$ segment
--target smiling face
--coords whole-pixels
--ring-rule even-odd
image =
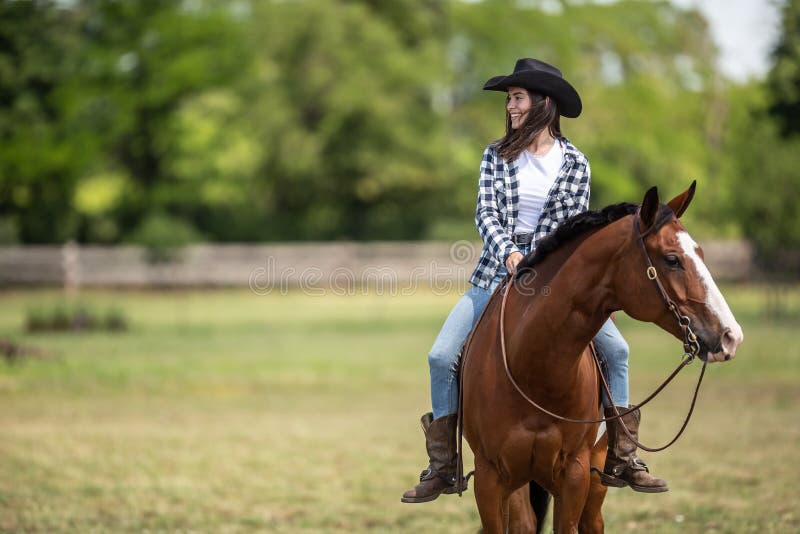
[[[506,106],[511,123],[511,128],[516,130],[523,124],[532,106],[532,102],[530,94],[526,89],[519,87],[509,87]]]

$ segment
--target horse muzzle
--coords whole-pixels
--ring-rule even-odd
[[[726,327],[714,343],[708,343],[705,336],[699,336],[700,346],[700,358],[709,363],[728,361],[734,358],[738,347],[743,342],[743,334],[740,326],[736,324],[732,327]]]

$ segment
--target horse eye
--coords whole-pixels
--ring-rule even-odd
[[[682,267],[680,260],[677,256],[673,254],[669,254],[664,257],[665,262],[668,267],[672,268],[677,269]]]

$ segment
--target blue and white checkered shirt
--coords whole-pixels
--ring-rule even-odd
[[[516,162],[508,163],[499,156],[494,146],[490,144],[484,151],[480,168],[479,189],[475,221],[484,245],[476,267],[469,280],[475,286],[488,288],[497,271],[511,253],[519,250],[511,240],[518,215],[519,187]],[[557,178],[550,190],[535,228],[531,251],[535,249],[540,240],[557,228],[559,224],[569,217],[588,210],[590,193],[590,167],[587,157],[564,137],[565,147],[564,161]]]

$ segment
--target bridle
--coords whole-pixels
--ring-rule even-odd
[[[654,284],[668,310],[672,312],[676,318],[680,327],[683,330],[685,357],[693,359],[700,353],[700,347],[698,338],[691,328],[690,324],[692,319],[686,315],[681,313],[679,308],[669,297],[658,276],[658,273],[653,264],[646,249],[644,242],[644,238],[652,232],[654,228],[658,228],[662,225],[654,223],[644,232],[640,232],[639,219],[640,207],[634,215],[633,228],[635,239],[638,244],[641,251],[647,268],[646,275]]]
[[[592,350],[593,358],[598,371],[603,389],[611,403],[614,415],[609,417],[589,420],[575,419],[556,414],[539,405],[526,394],[514,379],[509,368],[505,340],[504,317],[507,298],[514,281],[514,275],[509,275],[499,290],[504,290],[500,311],[500,339],[503,362],[507,377],[516,390],[527,402],[546,414],[561,421],[584,424],[600,423],[620,418],[646,405],[664,389],[684,367],[692,363],[700,351],[700,344],[690,325],[691,319],[680,311],[677,305],[670,299],[659,278],[644,244],[644,239],[655,229],[663,225],[653,223],[645,232],[641,232],[639,224],[639,208],[633,218],[634,240],[638,242],[646,267],[646,275],[654,284],[665,306],[675,317],[683,333],[684,353],[680,363],[661,385],[643,401],[622,411],[616,406],[602,371],[596,351]],[[625,433],[639,448],[651,452],[657,452],[668,448],[682,435],[692,415],[705,371],[708,362],[704,362],[697,383],[689,410],[683,424],[672,440],[662,447],[650,448],[638,442],[630,433],[624,424],[621,425]]]

